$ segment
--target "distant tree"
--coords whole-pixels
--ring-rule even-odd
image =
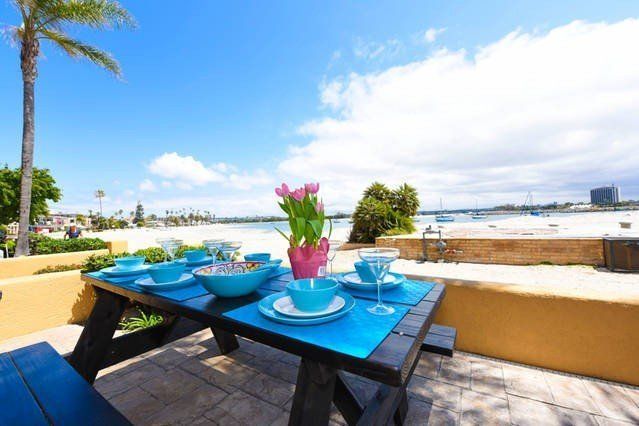
[[[33,223],[38,216],[46,216],[48,213],[47,201],[57,202],[61,199],[62,193],[61,189],[56,186],[56,181],[51,175],[49,169],[43,169],[33,168],[31,200],[31,205],[29,209],[30,215],[27,225]],[[20,168],[10,169],[5,165],[0,171],[0,224],[8,224],[19,220],[20,214],[20,195],[19,191],[21,178]]]
[[[37,76],[37,62],[40,55],[40,41],[47,40],[72,57],[82,57],[119,76],[120,70],[118,63],[107,53],[73,38],[65,32],[65,27],[72,25],[84,25],[97,29],[101,29],[135,25],[132,17],[116,1],[104,0],[12,0],[20,15],[21,20],[20,24],[9,28],[10,34],[14,40],[20,44],[20,62],[23,84],[23,123],[21,165],[19,233],[15,256],[27,255],[29,250],[28,235],[28,225],[33,216],[30,211],[32,204],[33,178],[34,174],[33,169],[35,131],[35,83]]]
[[[144,223],[145,216],[144,213],[144,209],[140,201],[138,201],[136,207],[136,209],[134,215],[133,223],[137,225],[137,224],[141,222]]]
[[[103,216],[102,203],[102,198],[106,197],[105,196],[105,191],[101,189],[99,189],[95,191],[94,196],[99,199],[99,215],[100,217]]]
[[[81,214],[77,214],[76,217],[76,223],[82,225],[82,226],[86,226],[87,222],[87,217]]]

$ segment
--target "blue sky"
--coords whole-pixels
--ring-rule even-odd
[[[436,208],[442,195],[450,207],[473,206],[476,198],[485,206],[503,202],[522,202],[528,189],[536,192],[538,201],[585,199],[588,185],[616,182],[622,186],[622,196],[639,198],[638,177],[629,166],[616,173],[614,168],[585,169],[582,165],[601,160],[593,147],[616,144],[622,153],[638,130],[624,118],[631,113],[637,80],[627,81],[626,102],[609,106],[608,112],[618,108],[619,114],[598,114],[603,128],[584,128],[582,122],[592,122],[593,111],[581,111],[561,132],[541,134],[545,146],[568,143],[566,150],[592,151],[592,157],[579,162],[564,162],[538,176],[525,172],[546,164],[552,150],[529,154],[523,145],[511,146],[504,137],[493,150],[474,154],[463,143],[446,158],[433,154],[452,145],[438,146],[440,138],[412,140],[408,146],[398,145],[399,153],[423,152],[425,157],[402,170],[397,158],[389,160],[385,151],[393,149],[392,137],[367,147],[366,133],[354,135],[353,131],[359,124],[369,129],[389,115],[380,105],[406,106],[405,98],[386,100],[382,86],[394,79],[389,87],[416,87],[404,96],[437,97],[437,104],[456,112],[464,97],[435,94],[410,75],[411,67],[425,66],[422,77],[439,69],[442,56],[463,52],[471,64],[483,47],[490,46],[500,60],[517,62],[517,51],[502,49],[508,34],[519,29],[518,47],[531,37],[556,43],[584,43],[577,37],[586,32],[606,43],[637,43],[615,38],[634,33],[635,23],[611,34],[598,27],[585,27],[551,39],[552,31],[578,20],[611,25],[639,15],[638,2],[529,1],[307,2],[123,2],[140,23],[137,30],[98,33],[74,28],[70,32],[113,53],[123,68],[125,81],[119,81],[86,61],[75,61],[46,45],[40,62],[36,96],[36,166],[50,168],[64,191],[64,200],[55,208],[84,211],[97,205],[91,194],[99,187],[107,191],[106,213],[117,209],[132,210],[138,198],[152,211],[189,207],[211,210],[221,215],[277,213],[271,189],[283,179],[298,185],[311,178],[326,183],[324,195],[329,210],[349,209],[372,177],[394,184],[406,179],[420,189],[423,208]],[[0,161],[16,167],[19,163],[21,128],[21,81],[17,50],[6,43],[0,49]],[[0,25],[14,24],[19,16],[6,0],[0,4]],[[390,121],[374,134],[401,134],[408,124]],[[604,77],[579,85],[599,97],[599,88],[611,86]],[[498,171],[526,156],[532,160],[508,172],[517,179],[504,178]],[[490,90],[522,92],[528,83],[518,80]],[[451,140],[478,138],[471,146],[482,145],[481,128],[467,134],[455,134]],[[629,127],[610,140],[605,128],[618,121]],[[432,117],[433,106],[420,103],[414,109],[416,117]],[[532,110],[528,116],[542,123],[527,130],[530,135],[549,123]],[[461,121],[435,131],[448,135],[464,127]],[[494,120],[498,123],[501,109],[511,109],[506,100],[495,108]],[[480,108],[484,94],[468,98]],[[541,67],[554,67],[552,54]],[[333,168],[331,159],[348,159]],[[462,72],[459,78],[474,78],[475,74]],[[460,155],[468,154],[468,161],[459,163]],[[482,163],[482,157],[500,160]],[[339,152],[342,145],[352,149]]]

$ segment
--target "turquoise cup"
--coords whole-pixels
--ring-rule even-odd
[[[181,263],[173,262],[171,263],[161,263],[152,265],[147,271],[155,283],[161,283],[174,282],[180,279],[185,269],[185,265]]]
[[[245,262],[246,261],[253,261],[269,263],[271,255],[270,253],[251,253],[244,255]]]
[[[321,311],[327,308],[332,301],[338,289],[338,283],[334,280],[322,278],[313,278],[311,279],[300,279],[289,282],[286,288],[287,293],[291,298],[295,307],[301,311],[308,312],[314,312]]]
[[[144,264],[145,260],[146,260],[144,256],[128,256],[114,259],[116,265],[119,270],[126,271],[133,270],[137,269]]]
[[[369,283],[377,283],[376,278],[369,264],[363,261],[357,261],[354,265],[357,272],[362,282]]]
[[[190,250],[184,251],[184,256],[188,262],[197,262],[202,260],[206,257],[207,251],[202,249],[202,250],[197,249],[195,250]]]

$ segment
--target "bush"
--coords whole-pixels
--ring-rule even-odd
[[[58,265],[50,265],[46,267],[39,270],[35,271],[33,275],[37,275],[50,273],[61,272],[80,269],[82,268],[82,264],[70,264],[68,265],[62,264]]]
[[[117,257],[123,257],[129,254],[127,253],[123,253],[116,255],[111,254],[97,255],[92,255],[85,259],[83,263],[81,272],[84,273],[97,271],[101,269],[115,265],[114,259]]]
[[[376,238],[383,235],[397,235],[415,232],[412,216],[417,210],[419,203],[416,190],[407,184],[403,184],[395,190],[391,191],[385,185],[375,182],[364,191],[363,197],[358,203],[352,216],[353,224],[349,238],[349,242],[356,243],[374,243]]]
[[[106,242],[98,238],[79,238],[66,240],[60,239],[56,239],[40,234],[31,233],[29,237],[29,249],[31,255],[53,254],[93,250],[106,249],[107,247]]]
[[[133,255],[140,256],[145,256],[146,262],[151,263],[159,263],[165,261],[166,254],[162,248],[158,247],[149,247],[149,248],[137,250]]]

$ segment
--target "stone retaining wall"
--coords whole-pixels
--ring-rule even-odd
[[[442,259],[448,261],[459,262],[514,265],[529,265],[547,263],[560,265],[579,264],[598,266],[605,265],[602,238],[443,238],[447,245],[445,253],[441,254],[435,244],[438,238],[427,238],[426,243],[428,260],[435,261]],[[402,258],[417,260],[423,260],[423,240],[417,236],[399,236],[397,237],[381,237],[376,240],[377,246],[386,247],[395,247],[400,249]]]

